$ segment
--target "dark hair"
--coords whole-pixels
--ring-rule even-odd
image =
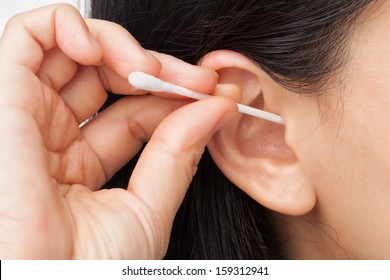
[[[92,17],[114,21],[125,27],[146,48],[173,55],[195,65],[208,52],[219,49],[227,49],[237,51],[250,58],[276,81],[287,89],[300,93],[317,92],[326,89],[329,80],[348,61],[349,39],[358,15],[372,0],[163,0],[112,0],[92,0]],[[221,173],[206,152],[200,163],[199,168],[181,207],[177,213],[166,258],[179,259],[276,259],[283,258],[275,228],[276,221],[271,219],[268,211],[237,188]],[[122,169],[105,187],[126,186],[136,159]],[[113,102],[115,97],[111,97],[109,102]]]

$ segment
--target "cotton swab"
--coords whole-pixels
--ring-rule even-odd
[[[204,94],[190,90],[186,88],[182,87],[163,81],[160,79],[145,73],[141,72],[133,72],[128,75],[128,80],[131,85],[136,88],[152,92],[168,92],[198,100],[202,100],[211,97],[208,95]],[[281,117],[275,114],[237,103],[238,111],[242,113],[273,122],[283,125],[283,121]]]

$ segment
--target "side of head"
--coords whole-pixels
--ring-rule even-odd
[[[371,246],[370,233],[360,234],[362,227],[373,228],[379,225],[367,219],[358,219],[382,194],[364,186],[379,183],[387,185],[372,178],[379,169],[384,176],[386,172],[385,156],[370,147],[375,143],[374,137],[367,137],[367,133],[378,135],[372,126],[354,114],[354,106],[360,106],[365,95],[369,90],[368,86],[363,86],[361,80],[372,83],[374,77],[382,74],[373,65],[376,59],[386,59],[386,53],[367,54],[368,47],[375,52],[379,46],[386,46],[387,41],[380,39],[386,27],[390,26],[385,17],[386,10],[379,6],[387,1],[357,0],[324,1],[320,0],[294,1],[247,0],[243,1],[224,0],[188,2],[189,1],[143,1],[135,6],[133,1],[94,1],[96,15],[122,24],[147,48],[171,54],[192,63],[198,63],[218,72],[220,84],[234,84],[242,89],[242,103],[281,115],[285,122],[285,127],[242,115],[218,132],[208,146],[212,158],[226,177],[255,201],[268,209],[286,216],[272,215],[298,228],[296,240],[305,239],[324,244],[307,250],[309,254],[299,253],[297,247],[306,245],[299,241],[286,244],[286,250],[297,250],[291,257],[321,257],[314,249],[325,249],[327,257],[370,257],[359,252],[353,242],[367,242],[367,247]],[[362,157],[373,161],[380,157],[381,162],[369,168],[358,160]],[[388,90],[381,79],[374,84],[377,90]],[[383,201],[372,214],[378,215],[386,210]],[[286,217],[303,215],[309,223],[293,218]],[[380,121],[379,116],[371,114],[371,121]],[[368,198],[363,204],[362,197]],[[364,74],[369,74],[370,82]]]

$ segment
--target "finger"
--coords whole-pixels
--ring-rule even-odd
[[[155,56],[158,57],[163,67],[161,71],[157,76],[169,82],[201,92],[206,93],[211,93],[214,89],[216,85],[218,76],[215,72],[207,68],[189,64],[181,60],[171,56],[154,52]],[[96,66],[97,72],[99,75],[100,82],[105,89],[110,92],[123,95],[143,95],[149,92],[136,89],[129,84],[127,76],[123,78],[114,70],[105,65]],[[178,95],[168,94],[164,94],[163,97],[178,98]],[[87,82],[93,79],[86,81],[77,79],[76,81],[70,81],[70,83]],[[61,93],[63,95],[67,94],[63,89]],[[130,68],[125,68],[129,70],[128,74],[132,71]],[[133,63],[130,60],[129,65]]]
[[[26,67],[36,74],[44,57],[44,51],[57,46],[69,57],[75,61],[82,64],[94,64],[100,61],[102,54],[101,49],[94,39],[91,35],[83,19],[77,10],[73,6],[65,4],[57,4],[36,9],[16,16],[10,20],[7,24],[2,38],[0,62],[4,65],[18,65]]]
[[[84,67],[80,66],[73,78],[60,92],[61,97],[72,112],[79,124],[98,112],[98,111],[103,105],[107,99],[108,95],[106,90],[101,81],[100,76],[96,68],[92,67]]]
[[[218,76],[216,72],[208,68],[192,65],[172,56],[165,54],[150,51],[161,63],[162,67],[161,71],[158,77],[163,80],[186,88],[203,93],[207,94],[213,92],[218,80]]]
[[[179,59],[169,55],[156,52],[150,51],[161,62],[162,66],[161,72],[157,77],[163,80],[179,86],[187,88],[202,93],[209,94],[214,91],[217,84],[218,76],[216,72],[207,68],[189,64]],[[183,99],[187,99],[181,96],[167,92],[152,92],[154,95],[166,98]],[[135,94],[144,94],[148,91],[138,90],[132,93]]]
[[[67,104],[72,110],[79,122],[83,121],[98,111],[103,104],[107,97],[105,90],[119,94],[143,95],[148,92],[134,89],[128,82],[127,78],[123,79],[119,74],[105,65],[96,67],[96,70],[88,69],[79,70],[76,74],[73,80],[69,82],[67,86],[61,90],[61,95]],[[215,86],[217,79],[216,73],[206,68],[195,66],[168,55],[154,53],[159,59],[163,67],[159,75],[166,80],[201,92],[210,93]],[[154,95],[171,98],[182,99],[176,95],[168,94],[156,94]],[[129,60],[129,65],[133,63]]]
[[[218,77],[216,73],[208,68],[192,65],[172,56],[152,51],[145,51],[139,44],[126,30],[117,24],[98,20],[91,19],[87,21],[89,28],[103,49],[103,59],[104,66],[99,70],[104,74],[105,80],[105,87],[112,92],[122,94],[144,94],[145,92],[136,91],[128,85],[128,74],[135,71],[139,71],[147,73],[172,83],[205,93],[210,93],[214,90]]]
[[[149,52],[145,51],[126,29],[115,23],[101,20],[90,19],[86,21],[92,34],[96,39],[103,50],[102,60],[104,65],[111,69],[121,77],[126,80],[129,73],[135,71],[141,71],[153,75],[158,75],[161,69],[161,63],[153,56]]]
[[[107,179],[110,178],[134,156],[141,148],[145,142],[149,140],[156,127],[167,115],[185,103],[175,100],[169,100],[148,95],[150,96],[125,97],[120,100],[108,108],[92,121],[82,128],[82,134],[83,138],[93,150],[97,156],[104,169]],[[100,182],[100,185],[89,186],[92,188],[100,187],[104,182]]]
[[[39,79],[55,90],[58,91],[67,83],[71,80],[77,71],[78,65],[71,59],[61,50],[57,47],[44,52],[44,58],[38,71],[37,75]]]
[[[141,156],[129,182],[129,191],[138,197],[149,207],[156,218],[160,230],[168,237],[172,222],[195,172],[198,163],[206,145],[213,133],[218,127],[236,115],[237,109],[236,105],[231,99],[220,97],[215,97],[196,102],[179,109],[167,117],[156,130]]]
[[[214,96],[223,96],[231,99],[238,103],[240,103],[242,99],[242,90],[238,85],[234,84],[218,84],[212,94]]]

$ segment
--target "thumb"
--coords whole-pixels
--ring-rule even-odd
[[[212,97],[183,107],[169,115],[158,127],[143,152],[131,177],[128,190],[145,203],[151,211],[155,220],[153,224],[157,223],[158,231],[163,234],[164,243],[168,242],[172,222],[196,171],[198,163],[208,142],[215,131],[237,114],[237,106],[232,100],[224,97]]]

